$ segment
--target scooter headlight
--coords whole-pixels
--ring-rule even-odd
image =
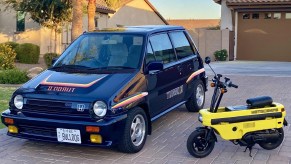
[[[99,101],[95,102],[95,103],[93,107],[93,110],[96,116],[100,117],[104,117],[106,115],[107,111],[107,105],[102,101]]]
[[[203,118],[201,114],[199,112],[198,119],[201,123],[203,122]]]
[[[21,110],[23,107],[23,103],[24,105],[23,100],[23,96],[22,95],[18,95],[14,97],[14,105],[17,109]]]

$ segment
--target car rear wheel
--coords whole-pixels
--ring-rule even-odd
[[[148,124],[146,115],[143,109],[137,107],[132,109],[128,112],[128,116],[126,121],[125,126],[124,132],[118,147],[120,151],[127,153],[135,153],[140,151],[143,147],[145,143],[147,137],[148,129]]]
[[[186,107],[189,112],[197,112],[201,109],[203,108],[205,100],[205,87],[202,81],[201,80],[197,80],[194,82],[193,93],[189,100],[186,103]]]

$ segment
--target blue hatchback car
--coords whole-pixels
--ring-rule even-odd
[[[201,58],[191,38],[184,28],[176,26],[135,26],[121,28],[100,30],[83,34],[69,46],[59,58],[54,61],[53,66],[48,69],[16,90],[12,97],[7,110],[2,113],[1,120],[8,128],[7,135],[20,138],[55,142],[102,146],[117,145],[121,152],[132,153],[140,151],[144,145],[147,137],[152,131],[152,122],[172,110],[184,104],[190,112],[200,111],[204,104],[207,79]]]

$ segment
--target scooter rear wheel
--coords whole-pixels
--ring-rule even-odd
[[[187,144],[187,148],[189,153],[193,156],[197,158],[202,158],[208,156],[212,151],[215,145],[215,140],[213,139],[208,140],[210,141],[206,141],[207,131],[205,131],[195,130],[195,131],[191,133],[192,134],[188,137]]]
[[[270,150],[274,149],[280,146],[283,141],[284,137],[284,133],[283,128],[279,128],[281,129],[272,129],[268,130],[270,134],[271,133],[278,133],[279,137],[278,138],[275,142],[264,142],[258,143],[263,149]]]

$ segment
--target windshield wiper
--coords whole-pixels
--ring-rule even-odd
[[[64,65],[66,64],[62,65],[49,68],[52,69],[91,69],[93,68],[85,66],[79,65]]]
[[[95,69],[108,69],[106,70],[115,69],[135,69],[135,68],[124,66],[109,66],[105,67],[99,67]]]

